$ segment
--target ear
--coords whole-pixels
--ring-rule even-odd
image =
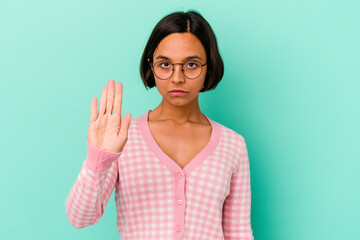
[[[153,72],[153,66],[152,68],[151,63],[150,66],[151,71]],[[149,63],[150,63],[150,61],[149,57],[148,59],[147,59]]]

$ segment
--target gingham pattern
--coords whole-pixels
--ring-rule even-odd
[[[128,134],[128,140],[122,152],[118,154],[104,151],[96,148],[87,142],[88,152],[80,172],[65,201],[66,214],[72,225],[77,228],[82,228],[97,223],[102,216],[106,205],[115,186],[115,198],[117,210],[117,228],[122,240],[221,240],[225,239],[248,240],[254,239],[250,221],[251,203],[250,174],[249,162],[246,144],[244,139],[241,135],[230,129],[209,119],[212,123],[213,131],[219,133],[219,138],[212,137],[209,143],[214,149],[206,148],[209,152],[202,152],[203,159],[195,159],[183,169],[163,154],[158,152],[160,148],[154,147],[154,140],[149,138],[149,132],[145,133],[142,127],[147,121],[148,112],[141,116],[132,118]]]

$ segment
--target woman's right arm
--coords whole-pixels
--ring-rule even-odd
[[[87,142],[87,146],[88,152],[79,174],[66,199],[65,204],[66,214],[68,219],[73,226],[77,228],[82,228],[97,223],[104,213],[105,207],[109,199],[118,180],[118,169],[117,160],[120,156],[122,152],[118,153],[113,153],[96,148]]]
[[[114,97],[115,85],[114,80],[109,80],[108,85],[103,88],[99,106],[99,111],[97,111],[97,97],[92,98],[91,105],[90,123],[89,124],[87,146],[88,150],[87,155],[80,172],[65,201],[65,206],[67,217],[74,227],[81,228],[97,223],[102,216],[106,205],[110,197],[115,185],[118,180],[118,166],[117,161],[121,154],[128,138],[128,131],[131,119],[131,114],[127,113],[121,120],[122,91],[124,86],[119,82],[116,86],[116,91]]]

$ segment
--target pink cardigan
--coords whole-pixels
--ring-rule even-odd
[[[250,169],[246,144],[242,135],[210,119],[206,116],[212,126],[210,141],[183,169],[162,151],[152,136],[148,124],[149,109],[145,114],[131,119],[128,135],[128,140],[122,152],[118,153],[108,152],[97,148],[87,142],[87,155],[80,172],[65,201],[65,207],[67,216],[72,225],[77,228],[82,228],[97,223],[104,213],[105,207],[115,187],[115,199],[117,211],[117,228],[122,240],[165,240],[176,239],[197,240],[201,239],[212,240],[232,239],[241,240],[254,240],[250,216],[251,208]]]

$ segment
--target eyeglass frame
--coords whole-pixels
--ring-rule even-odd
[[[159,77],[155,74],[155,70],[153,70],[154,74],[160,79],[162,80],[166,80],[170,78],[174,73],[174,65],[182,65],[181,69],[182,71],[183,76],[186,78],[190,79],[194,79],[198,78],[201,74],[203,69],[203,65],[204,66],[208,63],[202,64],[201,63],[201,62],[197,60],[191,60],[191,59],[183,63],[171,63],[169,60],[169,62],[172,66],[172,73],[169,77],[164,79]],[[189,61],[196,61],[200,63],[201,67],[201,71],[199,75],[197,77],[193,78],[187,78],[189,77],[185,76],[183,66],[186,62],[188,62]],[[164,61],[165,60],[160,60],[154,63],[149,62],[150,66],[153,68],[156,63]]]

